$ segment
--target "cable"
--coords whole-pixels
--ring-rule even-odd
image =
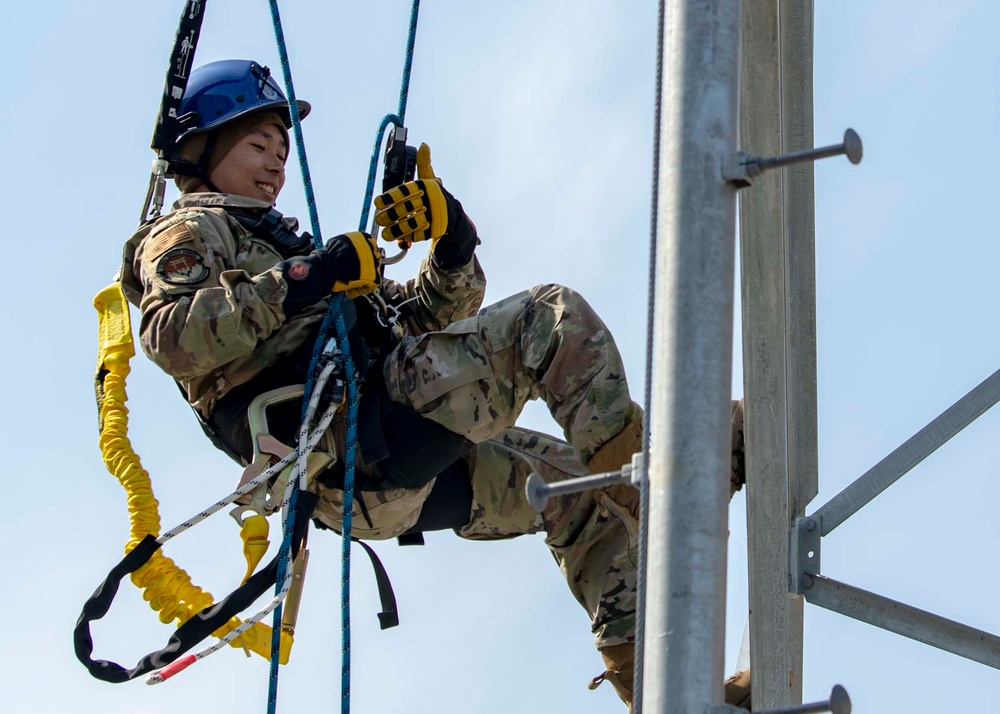
[[[365,231],[373,196],[379,157],[386,130],[390,124],[400,127],[404,125],[402,120],[398,115],[389,114],[384,117],[377,132],[371,157],[365,195],[358,230]]]
[[[657,223],[660,155],[660,131],[663,73],[662,61],[664,32],[665,0],[658,0],[658,32],[655,89],[655,99],[652,185],[649,254],[646,358],[644,404],[645,413],[642,446],[644,456],[640,484],[640,507],[636,599],[636,614],[633,679],[633,712],[641,714],[644,658],[645,590],[649,518],[649,482],[648,478],[650,439],[650,419],[652,404],[652,388],[654,349],[653,341],[655,314],[656,256],[657,250]]]

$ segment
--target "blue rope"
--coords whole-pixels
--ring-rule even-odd
[[[419,0],[413,0],[411,11],[398,108],[397,115],[389,114],[384,117],[377,132],[373,151],[371,156],[366,190],[359,227],[360,231],[366,231],[370,208],[372,201],[379,157],[386,130],[390,124],[401,128],[404,123],[414,51],[419,10]]]
[[[319,331],[313,350],[303,398],[303,419],[314,385],[314,372],[331,323],[335,323],[338,344],[344,364],[348,394],[348,404],[345,471],[344,562],[343,589],[348,593],[350,529],[350,518],[353,504],[354,456],[356,441],[357,381],[342,312],[341,295],[335,295],[330,300],[330,306]],[[269,0],[274,31],[281,64],[289,110],[309,213],[314,245],[318,248],[323,246],[322,236],[301,126],[301,118],[295,94],[277,0]],[[279,604],[273,615],[269,690],[268,695],[268,714],[276,713],[281,629],[283,607]],[[281,546],[276,581],[276,592],[280,589],[289,565],[293,525],[296,515],[298,489],[294,489],[290,497],[288,518],[286,522]],[[349,628],[349,604],[342,597],[343,617]],[[342,711],[349,712],[349,685],[342,701]],[[345,657],[349,656],[349,630],[345,629]]]
[[[400,123],[402,125],[405,115],[414,49],[419,9],[419,0],[413,0],[411,7],[411,12],[403,72],[399,99],[398,112]]]
[[[319,248],[323,246],[314,192],[309,172],[304,140],[301,127],[301,118],[292,80],[286,45],[281,23],[277,0],[269,0],[273,25],[290,112],[292,126],[302,178],[304,186],[315,248]]]
[[[321,326],[312,354],[303,400],[303,418],[313,387],[313,376],[331,322],[335,323],[337,339],[346,372],[348,404],[346,422],[345,472],[343,490],[341,599],[342,629],[341,714],[350,714],[350,552],[355,482],[355,455],[357,436],[357,407],[359,399],[356,375],[341,307],[342,295],[334,295],[330,300],[330,308]],[[323,245],[314,195],[301,128],[301,120],[295,95],[277,1],[269,0],[272,18],[290,110],[290,116],[306,195],[315,247]],[[380,126],[370,167],[359,230],[365,230],[374,189],[378,156],[384,133],[390,123],[402,126],[408,94],[420,0],[413,0],[399,103],[398,116],[387,115]],[[275,714],[276,709],[282,609],[280,605],[274,610],[268,707],[268,714]],[[298,490],[294,489],[290,499],[289,514],[279,555],[276,589],[279,589],[287,571]]]
[[[354,500],[355,452],[357,433],[357,418],[358,391],[356,381],[353,377],[354,367],[349,350],[343,356],[345,368],[352,377],[347,382],[348,406],[346,424],[346,443],[344,484],[343,488],[344,502],[342,521],[341,613],[342,617],[341,714],[350,714],[350,654],[351,642],[350,619],[350,551]],[[338,314],[336,326],[339,339],[346,343],[346,332],[342,314]]]
[[[342,525],[342,588],[341,597],[342,631],[341,700],[341,714],[350,714],[350,654],[351,642],[349,613],[350,551],[353,511],[355,453],[353,448],[349,448],[346,455],[344,487],[344,507]],[[413,0],[404,65],[398,115],[387,115],[381,120],[371,156],[364,200],[358,229],[365,232],[374,192],[378,161],[385,132],[390,124],[402,127],[408,94],[420,0]],[[349,408],[347,422],[347,440],[350,445],[356,437],[356,403],[358,398],[356,385],[353,380],[348,383],[348,394]],[[342,323],[342,319],[338,324],[338,334]]]
[[[401,118],[395,115],[389,114],[384,117],[377,133],[371,157],[365,195],[359,227],[359,231],[365,231],[369,215],[369,212],[373,197],[378,161],[386,129],[392,124],[398,127],[404,126]]]

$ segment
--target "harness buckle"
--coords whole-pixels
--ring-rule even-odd
[[[241,488],[260,475],[274,463],[291,453],[292,449],[279,441],[270,434],[266,414],[266,408],[301,397],[304,392],[304,385],[290,385],[285,387],[269,391],[257,396],[251,403],[248,409],[248,421],[253,447],[253,460],[243,471],[238,487]],[[250,493],[238,500],[239,505],[231,510],[230,514],[242,528],[248,511],[264,516],[270,515],[280,504],[281,498],[280,493],[274,493],[271,486],[266,482],[260,484]]]

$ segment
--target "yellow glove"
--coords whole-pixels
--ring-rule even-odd
[[[432,167],[431,162],[430,148],[426,143],[422,143],[418,150],[416,159],[417,171],[417,179],[437,179]]]
[[[421,144],[417,153],[417,180],[405,183],[375,198],[376,213],[375,218],[376,224],[383,227],[381,234],[383,240],[396,242],[400,247],[409,248],[413,243],[429,239],[435,241],[447,233],[457,220],[464,216],[460,205],[442,185],[440,180],[435,175],[431,165],[430,150],[427,144]]]
[[[378,288],[382,280],[381,269],[381,252],[374,237],[366,233],[356,231],[339,236],[327,243],[326,249],[331,250],[331,244],[334,240],[346,238],[350,241],[357,261],[358,270],[355,274],[353,260],[348,271],[349,277],[341,273],[342,277],[334,282],[332,292],[345,292],[348,298],[352,299],[372,292]]]

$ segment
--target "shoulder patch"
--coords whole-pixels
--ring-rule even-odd
[[[156,270],[161,279],[172,285],[194,285],[205,281],[210,273],[209,267],[205,265],[203,257],[193,250],[186,248],[173,248],[164,253],[157,264]]]
[[[143,251],[149,260],[154,260],[170,248],[194,240],[186,221],[181,221],[158,233],[154,233],[146,239]]]

